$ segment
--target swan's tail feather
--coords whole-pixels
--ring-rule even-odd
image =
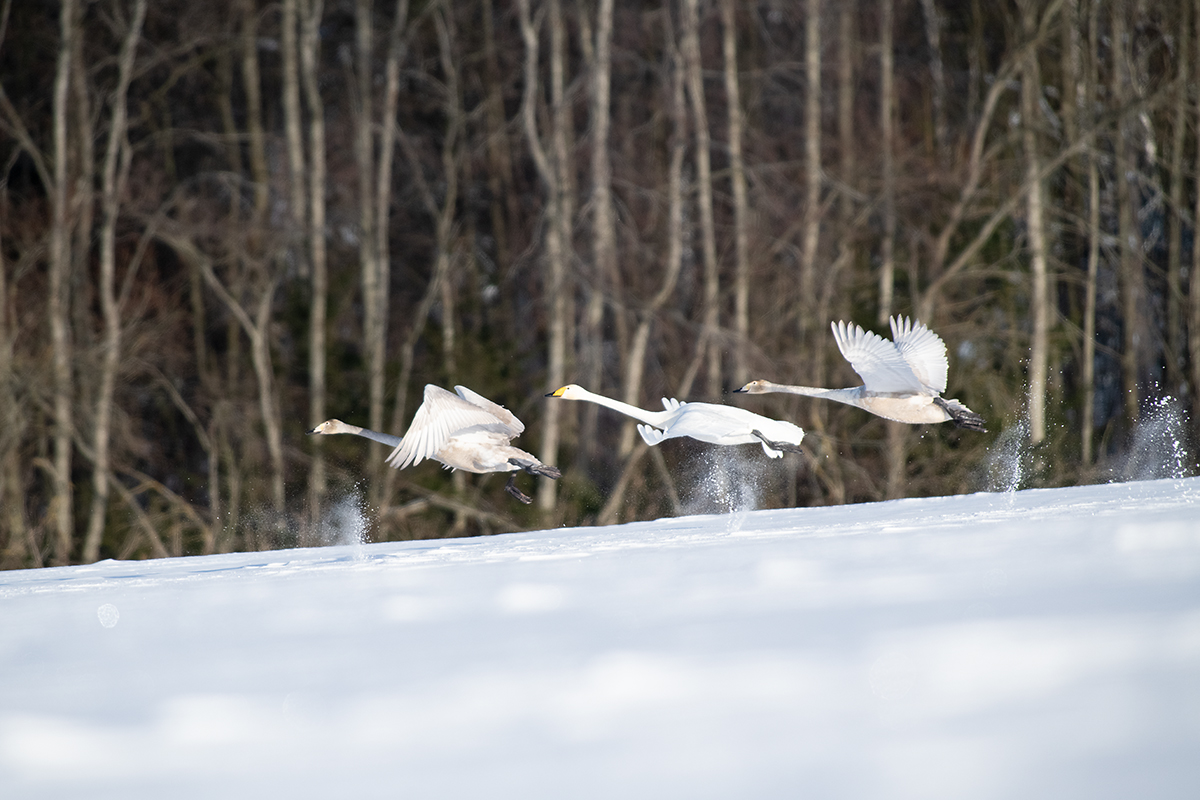
[[[955,399],[948,400],[940,397],[934,397],[934,403],[947,412],[954,424],[958,427],[979,432],[987,432],[985,421],[983,417],[969,409],[959,401]]]
[[[639,424],[637,428],[644,441],[650,446],[654,446],[660,443],[667,438],[665,432],[649,425]]]
[[[533,461],[512,457],[508,459],[509,463],[532,475],[548,477],[548,478],[557,479],[561,478],[561,471],[556,467],[544,464],[539,461]]]

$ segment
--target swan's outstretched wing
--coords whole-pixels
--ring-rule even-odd
[[[849,325],[843,321],[830,324],[839,350],[862,380],[867,390],[874,392],[921,392],[923,388],[920,380],[902,354],[893,343],[857,325]]]
[[[918,379],[927,387],[939,393],[945,391],[947,383],[948,364],[946,347],[942,339],[923,324],[904,317],[893,317],[890,321],[895,345]]]
[[[470,403],[483,409],[493,416],[510,431],[510,438],[515,437],[523,432],[525,428],[523,424],[511,411],[464,386],[456,385],[455,389],[459,396]]]
[[[509,425],[490,411],[442,388],[430,384],[425,387],[424,399],[401,442],[386,460],[388,464],[397,469],[420,463],[423,459],[434,457],[450,438],[468,428],[478,431],[490,431],[500,437],[512,438]]]

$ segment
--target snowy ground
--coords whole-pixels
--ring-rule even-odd
[[[0,573],[0,796],[7,798],[799,798],[1200,798],[1200,478],[671,519],[603,528],[564,529],[492,537],[170,559]]]

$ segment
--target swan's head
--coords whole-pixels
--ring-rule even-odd
[[[305,432],[309,435],[329,435],[350,432],[347,424],[337,419],[330,419],[318,425],[312,429]]]
[[[572,400],[581,400],[588,399],[588,393],[581,387],[575,384],[568,384],[546,395],[546,397],[553,397]]]
[[[735,393],[746,393],[753,394],[770,393],[772,384],[768,381],[762,380],[753,380],[738,389],[734,390]]]

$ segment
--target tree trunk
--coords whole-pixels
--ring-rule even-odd
[[[1043,184],[1040,178],[1041,166],[1037,129],[1041,93],[1040,74],[1036,48],[1030,48],[1026,53],[1021,86],[1022,132],[1026,163],[1028,237],[1030,250],[1032,334],[1029,367],[1029,418],[1031,443],[1037,445],[1046,437],[1046,392],[1048,361],[1049,308]],[[1023,26],[1028,39],[1037,29],[1036,4],[1024,3],[1022,8]]]
[[[100,248],[100,302],[104,326],[100,383],[97,396],[93,435],[94,463],[93,479],[94,495],[81,560],[87,564],[98,560],[105,524],[109,497],[110,443],[114,389],[120,354],[121,320],[115,289],[116,271],[116,228],[121,199],[127,180],[131,156],[127,140],[127,98],[137,49],[148,0],[137,0],[118,61],[118,82],[110,100],[111,119],[103,166],[102,191],[102,222]]]
[[[52,222],[50,234],[50,261],[48,314],[51,337],[54,381],[53,402],[55,423],[53,468],[54,484],[50,515],[53,521],[54,541],[52,565],[64,565],[70,563],[74,529],[71,467],[72,397],[73,393],[68,292],[71,280],[71,222],[69,214],[68,91],[72,69],[75,36],[80,35],[77,0],[63,0],[60,12],[60,41],[53,97],[53,151]]]
[[[454,242],[459,180],[459,152],[464,124],[464,113],[455,56],[452,48],[454,36],[452,6],[442,6],[434,16],[438,37],[442,69],[445,79],[447,129],[442,139],[442,167],[444,187],[444,198],[437,218],[436,231],[438,271],[441,275],[442,337],[444,367],[448,383],[457,383],[456,338],[456,322],[454,306],[454,285],[451,275],[454,259]]]
[[[508,235],[509,224],[518,218],[518,193],[511,191],[513,168],[505,115],[503,83],[496,44],[493,0],[482,0],[485,71],[484,78],[488,96],[486,103],[488,170],[488,183],[490,195],[491,231],[496,243],[497,264],[501,274],[506,272],[512,260]]]
[[[385,69],[385,83],[378,167],[375,182],[375,262],[378,275],[375,297],[376,304],[375,329],[372,333],[374,344],[370,346],[369,424],[372,429],[383,430],[386,372],[386,352],[390,287],[390,215],[393,163],[398,131],[396,118],[399,103],[400,69],[406,54],[409,0],[397,0],[389,40],[388,53]],[[379,480],[384,450],[371,447],[368,463],[371,476],[370,502],[373,508],[384,505],[386,480]]]
[[[307,0],[302,22],[300,55],[303,84],[309,112],[309,139],[310,149],[308,206],[310,214],[308,231],[311,267],[311,298],[309,328],[309,417],[311,425],[315,426],[326,419],[326,322],[328,301],[328,274],[325,233],[326,221],[326,168],[324,107],[319,84],[320,29],[323,12],[323,0]],[[326,471],[323,453],[318,442],[309,476],[308,499],[308,520],[314,525],[319,521],[326,488]],[[262,350],[255,358],[256,370],[262,372],[264,362],[269,367],[269,355],[264,317],[261,334],[255,342],[256,350]],[[276,457],[280,473],[275,490],[282,494],[282,452]],[[264,313],[269,305],[269,294],[260,308]],[[261,374],[260,385],[268,385]],[[282,496],[278,504],[282,512]],[[268,410],[264,399],[264,413]]]
[[[0,568],[27,566],[31,556],[25,517],[25,505],[27,493],[22,485],[24,470],[20,460],[22,433],[26,428],[25,414],[15,398],[13,376],[13,362],[15,335],[11,325],[9,310],[8,266],[2,225],[0,225],[0,507],[3,511],[0,522]],[[3,191],[0,195],[0,222],[8,220],[9,194]],[[35,558],[34,566],[41,566],[40,558]]]
[[[699,39],[699,0],[685,0],[683,14],[683,52],[695,140],[695,157],[697,173],[697,191],[701,230],[704,272],[703,309],[703,321],[700,341],[706,354],[706,396],[711,399],[719,398],[721,390],[721,356],[718,338],[720,288],[715,236],[710,150],[711,145],[706,106]]]
[[[878,317],[879,324],[885,324],[892,313],[895,263],[894,252],[896,229],[894,146],[894,116],[895,100],[894,77],[894,0],[881,0],[881,41],[880,45],[881,77],[880,105],[884,228],[881,253]]]
[[[540,14],[537,23],[531,18],[529,0],[519,0],[519,16],[525,50],[524,71],[524,90],[521,110],[524,133],[538,173],[546,187],[545,237],[546,293],[549,320],[546,385],[550,390],[560,387],[565,379],[566,334],[567,330],[566,273],[561,217],[563,213],[562,166],[558,163],[560,139],[555,139],[552,155],[547,153],[537,126],[537,99],[541,85],[538,75]],[[543,430],[539,457],[544,463],[553,464],[557,459],[560,431],[560,401],[547,400],[544,407]],[[561,97],[561,81],[564,67],[562,49],[553,45],[565,39],[557,0],[550,0],[549,4],[552,30],[551,65],[552,103]],[[539,483],[537,502],[542,514],[548,514],[555,506],[556,490],[552,481],[545,479]],[[551,115],[554,128],[562,122],[562,116],[555,107]]]
[[[261,80],[258,56],[258,19],[254,0],[243,0],[242,13],[241,46],[243,86],[246,96],[247,132],[249,140],[249,157],[254,189],[254,207],[252,224],[256,237],[266,219],[269,200],[269,170],[267,165],[265,135],[262,116]]]
[[[749,242],[749,215],[748,194],[743,152],[743,113],[741,107],[738,62],[736,8],[734,0],[720,0],[723,30],[724,74],[728,111],[730,172],[733,200],[734,221],[735,281],[734,324],[736,339],[734,366],[734,383],[740,386],[749,381],[748,350],[750,343],[749,307],[750,287]]]
[[[1200,236],[1194,236],[1191,268],[1189,272],[1189,304],[1190,308],[1188,332],[1189,354],[1191,369],[1192,417],[1195,433],[1200,439]],[[1200,190],[1196,194],[1193,222],[1193,231],[1200,231]],[[1193,2],[1193,17],[1196,22],[1197,31],[1200,36],[1200,0]],[[1200,137],[1195,138],[1195,163],[1200,164]],[[1200,82],[1200,57],[1194,60],[1196,71],[1193,81]],[[1200,130],[1200,98],[1196,106],[1196,124]],[[1200,53],[1200,41],[1196,49]]]
[[[382,280],[378,263],[376,187],[373,98],[373,33],[371,0],[356,0],[355,7],[356,42],[354,80],[349,88],[354,110],[354,151],[357,170],[359,227],[358,244],[363,313],[363,342],[368,378],[368,426],[379,431],[382,423],[384,379],[382,369],[385,346],[379,298]],[[371,447],[368,454],[368,473],[371,477],[372,497],[377,496],[382,449]]]
[[[617,244],[612,193],[612,168],[610,155],[611,99],[611,54],[613,30],[613,0],[600,0],[596,13],[595,47],[591,65],[591,94],[592,176],[593,272],[584,329],[579,339],[585,348],[581,360],[586,365],[588,385],[593,391],[603,391],[603,323],[606,295],[615,290],[617,283]],[[589,461],[596,437],[598,407],[588,403],[582,411],[583,421],[581,432],[578,464],[583,469]]]
[[[946,89],[945,72],[940,46],[941,18],[938,12],[935,0],[921,0],[925,24],[926,42],[930,52],[930,71],[932,102],[934,144],[938,163],[945,164],[947,153]]]
[[[880,126],[883,154],[883,239],[880,250],[880,316],[877,323],[884,324],[892,314],[893,295],[895,286],[895,246],[896,232],[895,163],[893,153],[895,134],[895,55],[894,50],[895,0],[882,0],[882,16],[880,23]],[[887,425],[887,499],[905,497],[907,452],[907,434],[902,423],[888,420]]]
[[[816,275],[821,216],[820,202],[822,178],[821,163],[821,73],[820,0],[807,0],[805,28],[805,67],[806,81],[805,104],[805,220],[801,251],[800,301],[801,315],[800,325],[801,345],[813,353],[812,359],[819,358],[818,351],[809,346],[814,343],[824,320],[816,319],[818,304],[813,302],[817,295]]]
[[[1140,415],[1139,380],[1139,352],[1142,338],[1145,334],[1140,313],[1144,289],[1139,238],[1136,226],[1135,187],[1129,176],[1137,167],[1136,146],[1131,129],[1132,123],[1127,106],[1130,100],[1131,69],[1129,49],[1132,45],[1129,39],[1126,16],[1128,7],[1119,3],[1112,8],[1112,46],[1114,57],[1112,94],[1119,112],[1115,149],[1117,178],[1119,271],[1121,290],[1123,341],[1121,360],[1126,418],[1130,425],[1136,424]]]
[[[1099,164],[1100,156],[1095,147],[1096,137],[1094,130],[1096,124],[1095,99],[1098,88],[1098,66],[1100,42],[1099,21],[1100,0],[1089,0],[1088,37],[1088,56],[1084,104],[1088,129],[1086,157],[1088,170],[1089,215],[1088,224],[1088,249],[1083,330],[1082,380],[1084,389],[1081,436],[1082,440],[1081,457],[1084,468],[1092,463],[1095,395],[1096,310],[1101,231]]]
[[[301,0],[282,0],[281,29],[282,72],[284,118],[289,170],[289,202],[293,227],[296,232],[305,231],[307,217],[306,186],[306,174],[300,93],[301,75],[298,59],[298,4]],[[299,248],[291,248],[301,264],[301,273],[307,271],[307,259]]]
[[[1178,392],[1186,383],[1183,367],[1184,363],[1182,303],[1182,230],[1185,213],[1183,194],[1185,180],[1184,165],[1185,142],[1188,125],[1189,81],[1191,48],[1190,4],[1184,1],[1181,5],[1181,34],[1178,38],[1178,70],[1170,158],[1170,174],[1168,230],[1167,299],[1166,362],[1170,393]]]

